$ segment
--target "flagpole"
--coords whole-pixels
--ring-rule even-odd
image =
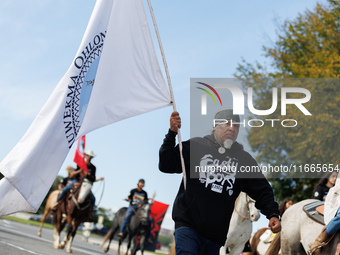
[[[177,111],[173,92],[170,77],[166,60],[158,29],[153,11],[150,0],[147,0],[150,12],[155,30],[157,38],[161,53],[164,66],[170,93],[171,101],[172,106],[174,111]],[[182,151],[183,151],[181,136],[180,130],[178,128],[178,138],[180,155],[183,177],[184,189],[186,189],[186,184],[187,180],[186,176],[184,160]]]

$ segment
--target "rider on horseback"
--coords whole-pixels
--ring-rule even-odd
[[[68,177],[66,177],[63,181],[63,183],[65,186],[61,191],[59,195],[56,203],[52,209],[53,210],[55,211],[60,206],[61,202],[66,196],[74,186],[74,184],[80,181],[81,173],[83,170],[78,167],[77,169],[74,168],[70,166],[67,166],[66,168],[68,172]]]
[[[120,232],[118,235],[119,237],[124,238],[126,233],[126,229],[129,223],[131,218],[133,215],[138,209],[142,204],[144,201],[148,201],[148,197],[147,192],[143,190],[144,184],[145,186],[145,181],[144,179],[140,179],[137,185],[137,188],[130,190],[130,194],[126,200],[126,201],[130,201],[129,207],[128,207],[125,218],[122,224]],[[147,242],[152,243],[150,236],[149,238],[150,232],[150,223],[149,226],[147,236]]]
[[[103,177],[96,179],[96,168],[91,162],[92,158],[96,156],[95,155],[92,150],[88,150],[85,154],[85,161],[87,168],[88,171],[86,172],[78,166],[77,165],[77,169],[75,169],[71,167],[66,167],[69,172],[69,177],[71,181],[72,182],[69,182],[67,186],[63,188],[61,193],[58,198],[56,204],[53,208],[53,210],[56,210],[60,205],[66,196],[74,186],[75,183],[79,182],[81,177],[81,173],[85,174],[84,178],[84,182],[85,181],[89,182],[92,187],[93,182],[100,181],[104,179]],[[90,194],[91,198],[91,209],[89,215],[89,221],[93,221],[93,214],[95,203],[95,198],[91,190]]]
[[[86,174],[84,178],[85,178],[85,180],[90,182],[91,186],[92,186],[94,182],[100,181],[104,179],[103,177],[96,179],[96,168],[91,162],[92,158],[96,157],[92,150],[87,150],[89,151],[85,152],[85,160],[88,172]],[[93,222],[93,212],[95,209],[95,197],[91,190],[90,194],[91,200],[91,209],[89,213],[88,221]]]
[[[326,246],[331,240],[334,236],[336,232],[340,231],[340,206],[337,210],[335,215],[322,230],[322,232],[317,236],[316,240],[311,243],[310,246],[308,253],[309,254],[317,255],[321,253],[322,248]],[[326,194],[322,194],[322,196],[316,195],[315,193],[318,193],[318,189],[314,189],[316,190],[313,197],[322,200],[324,200],[327,195],[329,190],[334,187],[335,184],[337,180],[337,172],[335,171],[333,172],[326,173],[328,174],[326,178],[321,179],[317,187],[317,188],[320,186],[324,186],[324,191],[326,188]],[[334,209],[336,205],[336,203],[335,202],[334,205]]]

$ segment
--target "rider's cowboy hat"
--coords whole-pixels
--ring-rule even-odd
[[[89,150],[84,153],[89,156],[94,157],[96,156],[93,152],[92,150]]]
[[[76,169],[71,166],[67,166],[66,168],[69,174],[73,171],[76,170]]]

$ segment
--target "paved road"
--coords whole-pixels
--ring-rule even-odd
[[[15,222],[4,219],[0,219],[0,254],[3,255],[55,255],[66,254],[65,250],[57,250],[53,248],[53,230],[45,228],[43,229],[41,238],[37,237],[38,226],[27,225]],[[73,254],[78,255],[89,255],[106,254],[103,252],[103,248],[99,247],[103,239],[101,238],[90,238],[90,243],[84,242],[82,235],[76,235],[75,239],[72,246]],[[108,254],[116,254],[115,251],[110,250]],[[62,237],[64,237],[66,233],[62,233]]]
[[[42,233],[42,237],[37,237],[38,226],[23,224],[5,219],[0,219],[0,255],[56,255],[67,254],[65,250],[55,249],[53,247],[53,229],[43,228]],[[118,243],[116,240],[112,240],[110,247],[110,251],[108,253],[104,253],[104,248],[100,247],[104,237],[90,237],[86,243],[82,235],[77,234],[74,239],[72,246],[73,255],[96,255],[100,254],[117,255]],[[124,243],[121,248],[121,254],[126,254],[126,244]],[[150,252],[144,251],[144,255],[153,255]],[[62,232],[61,238],[64,238],[66,232]],[[164,249],[163,253],[167,254],[169,250]],[[136,254],[141,254],[139,250]]]

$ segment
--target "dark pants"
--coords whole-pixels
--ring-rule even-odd
[[[95,199],[96,201],[94,194],[91,192],[93,191],[90,192],[91,204],[92,208],[95,209]]]
[[[122,224],[120,232],[124,234],[126,233],[126,229],[130,221],[130,220],[134,213],[135,210],[135,213],[138,209],[138,205],[133,205],[129,205],[128,209],[127,210],[125,218]],[[149,217],[148,222],[148,231],[146,233],[146,239],[151,238],[151,223],[152,219]],[[134,208],[132,210],[131,206]]]
[[[124,234],[125,234],[126,230],[126,228],[128,225],[132,216],[133,216],[134,212],[138,210],[138,205],[129,205],[128,209],[127,210],[125,218],[122,224],[120,232]]]
[[[174,233],[176,246],[175,245],[176,251],[176,255],[188,254],[197,255],[219,255],[219,253],[221,246],[212,242],[208,239],[201,236],[194,230],[190,228],[186,227],[180,227],[176,228]]]
[[[66,194],[70,192],[70,191],[73,187],[76,182],[78,182],[77,180],[73,180],[72,182],[63,188],[57,200],[58,203]]]

